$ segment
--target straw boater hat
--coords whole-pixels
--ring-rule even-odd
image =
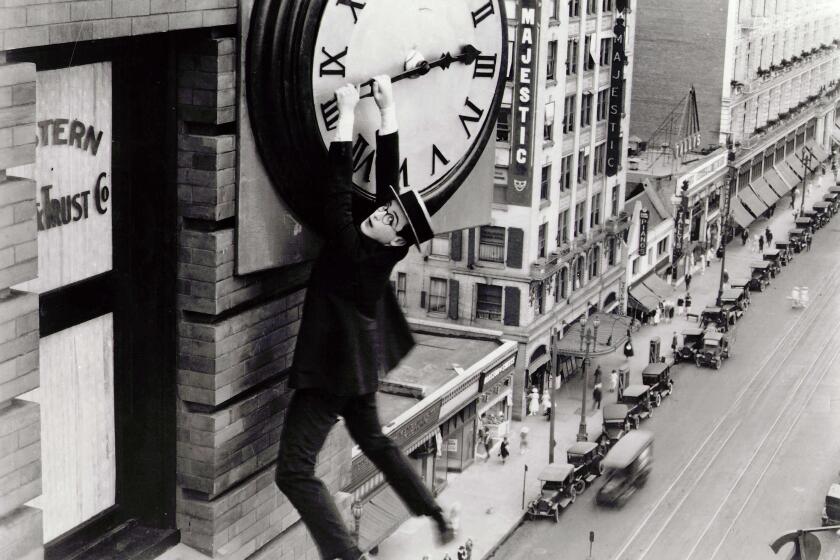
[[[389,185],[395,199],[401,208],[407,219],[413,239],[406,239],[413,243],[420,249],[420,244],[434,237],[434,230],[431,218],[424,202],[420,196],[416,191],[409,189],[400,194],[393,187]]]

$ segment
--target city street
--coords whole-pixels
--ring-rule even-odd
[[[736,328],[731,358],[717,371],[686,364],[675,366],[675,391],[643,426],[655,434],[653,471],[646,486],[636,493],[622,509],[609,509],[595,505],[595,494],[603,482],[598,480],[563,515],[559,524],[544,520],[526,521],[493,557],[501,559],[534,558],[588,558],[590,530],[595,532],[592,559],[733,559],[776,558],[767,544],[787,530],[818,526],[826,489],[840,478],[840,440],[830,436],[840,430],[840,328],[840,228],[836,220],[815,234],[812,251],[798,254],[764,293],[752,293],[752,304]],[[736,241],[727,259],[727,268],[734,279],[742,275],[756,255]],[[793,285],[810,288],[811,304],[806,310],[792,310],[787,298]],[[838,557],[840,538],[831,533],[822,533],[823,559]],[[777,239],[784,236],[790,217],[787,208],[773,219]],[[694,282],[708,288],[717,281],[708,273]],[[688,324],[676,321],[675,331]],[[637,342],[637,353],[647,349]],[[763,230],[765,221],[755,224]]]

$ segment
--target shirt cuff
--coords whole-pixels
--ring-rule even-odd
[[[380,135],[385,135],[393,133],[398,130],[398,125],[396,115],[395,107],[391,106],[381,110],[381,120]]]
[[[354,117],[340,117],[338,121],[334,141],[338,142],[351,141],[353,140],[353,135]]]

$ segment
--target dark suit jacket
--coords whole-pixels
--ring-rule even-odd
[[[295,388],[320,388],[332,394],[347,396],[366,394],[377,391],[380,376],[393,369],[414,345],[412,336],[389,282],[392,269],[408,253],[408,247],[387,247],[363,234],[359,227],[361,211],[354,219],[354,198],[352,180],[352,144],[348,142],[333,142],[329,147],[330,166],[325,205],[326,242],[313,267],[306,299],[291,372],[290,385]],[[377,137],[376,168],[376,202],[380,205],[393,198],[387,184],[397,185],[399,149],[397,133]]]

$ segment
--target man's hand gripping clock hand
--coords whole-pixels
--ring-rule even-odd
[[[381,121],[381,126],[379,132],[382,135],[390,134],[396,132],[398,127],[397,123],[392,84],[389,76],[385,75],[378,75],[373,78],[372,90],[374,99],[380,111]]]
[[[336,132],[334,140],[338,142],[345,141],[352,141],[353,137],[354,116],[355,108],[359,101],[359,92],[356,86],[347,84],[337,89],[335,93],[338,107],[339,115]]]

